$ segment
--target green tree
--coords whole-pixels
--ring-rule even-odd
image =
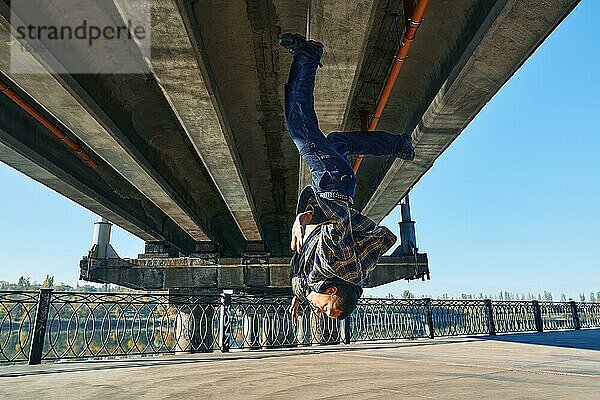
[[[45,288],[53,288],[54,286],[54,276],[47,275],[42,284],[42,287]]]
[[[24,290],[28,289],[31,285],[30,280],[28,277],[26,278],[23,276],[21,276],[18,281],[17,286],[18,289]]]

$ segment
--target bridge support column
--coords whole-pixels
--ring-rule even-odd
[[[311,315],[310,311],[305,312],[299,312],[298,319],[296,327],[296,341],[297,345],[301,346],[310,345],[311,341],[310,314]]]
[[[214,328],[215,324],[215,311],[217,307],[218,297],[215,296],[216,302],[203,302],[197,301],[200,297],[173,295],[174,294],[179,294],[179,290],[170,290],[170,304],[177,308],[177,315],[175,323],[175,334],[176,346],[175,351],[186,351],[191,353],[208,352],[212,352],[215,342]],[[212,295],[215,293],[203,293],[203,297]]]
[[[260,348],[260,332],[259,315],[253,310],[247,309],[243,316],[243,333],[245,342],[244,345],[251,349],[256,349]]]
[[[330,344],[340,344],[340,325],[339,321],[330,318],[323,314],[319,315],[312,313],[310,315],[311,325],[312,343],[321,345]]]
[[[112,223],[103,217],[99,217],[98,221],[94,223],[92,247],[88,255],[90,258],[99,259],[118,259],[119,257],[110,243]]]
[[[176,322],[176,351],[189,351],[190,353],[207,352],[211,352],[213,348],[214,338],[213,327],[214,309],[211,307],[204,309],[199,305],[194,306],[182,307],[179,308]]]
[[[277,338],[275,330],[275,319],[277,316],[275,311],[268,309],[262,315],[262,319],[261,340],[260,340],[262,348],[270,348],[274,347],[276,342]]]
[[[277,322],[279,335],[278,335],[280,342],[283,346],[297,346],[297,334],[291,322],[290,316],[287,308],[280,308],[278,311],[278,318]],[[300,321],[300,315],[299,318]]]
[[[409,195],[407,194],[402,200],[400,206],[401,214],[400,231],[402,255],[409,256],[414,256],[417,248],[416,243],[415,221],[412,221],[411,217]]]

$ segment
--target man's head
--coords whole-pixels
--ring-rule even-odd
[[[308,295],[307,299],[316,313],[324,313],[328,316],[335,319],[342,320],[348,317],[356,307],[359,298],[362,292],[360,288],[350,284],[340,283],[336,283],[324,289],[321,293],[312,290]]]

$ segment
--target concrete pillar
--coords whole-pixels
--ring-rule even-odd
[[[176,351],[189,351],[190,353],[207,352],[212,352],[214,341],[213,324],[214,326],[214,307],[205,305],[187,306],[183,305],[178,307],[178,312],[176,322],[175,337],[177,342]]]
[[[278,331],[278,342],[283,346],[297,346],[296,336],[296,332],[292,323],[287,307],[283,307],[278,309],[277,329]]]
[[[400,231],[402,254],[407,256],[414,255],[413,249],[417,248],[416,247],[416,243],[415,222],[411,220],[410,205],[408,193],[402,200],[400,206],[401,214]]]
[[[270,348],[275,347],[276,339],[277,339],[275,329],[275,321],[276,315],[275,310],[267,309],[261,313],[262,318],[261,335],[260,343],[263,348]]]
[[[328,344],[340,344],[340,332],[339,321],[328,317],[323,314],[318,315],[311,312],[310,315],[310,319],[312,338],[312,343],[321,345]]]
[[[89,257],[95,259],[118,259],[119,257],[110,243],[112,225],[109,221],[102,217],[100,217],[94,224],[92,246],[92,248],[89,253]]]
[[[171,305],[177,309],[177,314],[175,324],[175,329],[176,351],[187,351],[192,353],[203,352],[211,352],[215,344],[215,312],[218,312],[220,306],[219,302],[218,293],[214,291],[198,290],[173,289],[169,291],[169,300]]]
[[[295,344],[295,332],[289,320],[287,307],[276,307],[272,308],[269,308],[262,313],[261,339],[260,342],[262,347],[266,348],[290,346]]]
[[[311,328],[310,319],[311,311],[305,312],[300,312],[298,319],[296,330],[296,341],[298,345],[310,345],[311,341]]]
[[[243,324],[244,346],[251,349],[256,349],[260,347],[260,315],[253,310],[247,309],[243,315]]]

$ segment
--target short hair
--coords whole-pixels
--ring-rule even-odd
[[[356,307],[359,299],[362,293],[362,289],[359,287],[351,284],[341,283],[342,282],[334,284],[337,288],[337,293],[333,295],[334,299],[334,304],[335,308],[341,311],[340,315],[335,319],[343,320],[350,316]]]

